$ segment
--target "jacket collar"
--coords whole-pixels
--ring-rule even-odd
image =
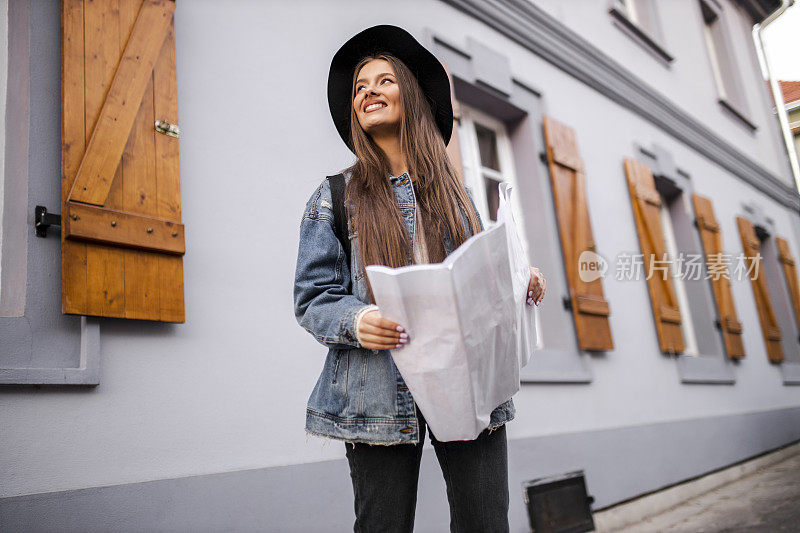
[[[395,184],[404,177],[410,179],[408,172],[404,172],[398,176],[389,176],[390,181],[394,184]]]

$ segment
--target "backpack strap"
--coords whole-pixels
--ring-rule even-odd
[[[347,213],[344,201],[345,185],[344,175],[341,173],[333,176],[328,176],[331,191],[334,217],[334,230],[336,235],[343,247],[345,252],[349,268],[351,251],[347,225],[348,221],[347,217]]]

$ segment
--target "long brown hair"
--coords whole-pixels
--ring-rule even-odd
[[[381,53],[363,58],[353,72],[353,96],[358,73],[366,63],[374,59],[383,59],[390,63],[395,73],[399,88],[402,113],[399,131],[401,148],[413,183],[417,204],[423,221],[428,255],[430,262],[441,262],[446,256],[443,238],[448,234],[457,247],[468,238],[459,213],[459,206],[466,214],[472,235],[480,231],[480,224],[461,180],[448,156],[443,138],[435,123],[430,105],[415,76],[402,61],[390,54]],[[352,104],[350,123],[352,143],[358,160],[348,169],[352,174],[346,188],[346,201],[351,207],[358,239],[360,257],[364,266],[377,264],[395,267],[405,266],[411,254],[411,243],[397,205],[389,178],[391,171],[388,159],[380,148],[361,127]],[[370,299],[374,301],[370,284],[367,279]]]

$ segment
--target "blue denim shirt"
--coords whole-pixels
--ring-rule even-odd
[[[355,315],[367,305],[369,300],[365,274],[360,261],[357,237],[349,220],[348,225],[351,253],[350,265],[345,259],[345,251],[335,234],[330,185],[327,177],[311,196],[306,205],[301,224],[294,290],[294,310],[299,324],[329,349],[322,371],[308,401],[306,415],[306,431],[312,434],[353,442],[380,444],[419,443],[419,425],[414,401],[388,350],[365,349],[357,340],[355,332]],[[415,231],[416,205],[411,179],[406,173],[390,178],[396,200],[412,243]],[[515,417],[514,402],[510,399],[491,412],[489,430],[494,429]],[[444,244],[448,255],[455,249],[452,239],[445,235]],[[461,215],[468,235],[472,234],[463,211]]]

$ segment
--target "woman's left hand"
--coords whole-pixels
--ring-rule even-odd
[[[531,278],[529,282],[527,297],[527,304],[530,305],[536,304],[537,306],[543,300],[546,289],[546,280],[538,268],[531,266],[530,268],[531,274]]]

